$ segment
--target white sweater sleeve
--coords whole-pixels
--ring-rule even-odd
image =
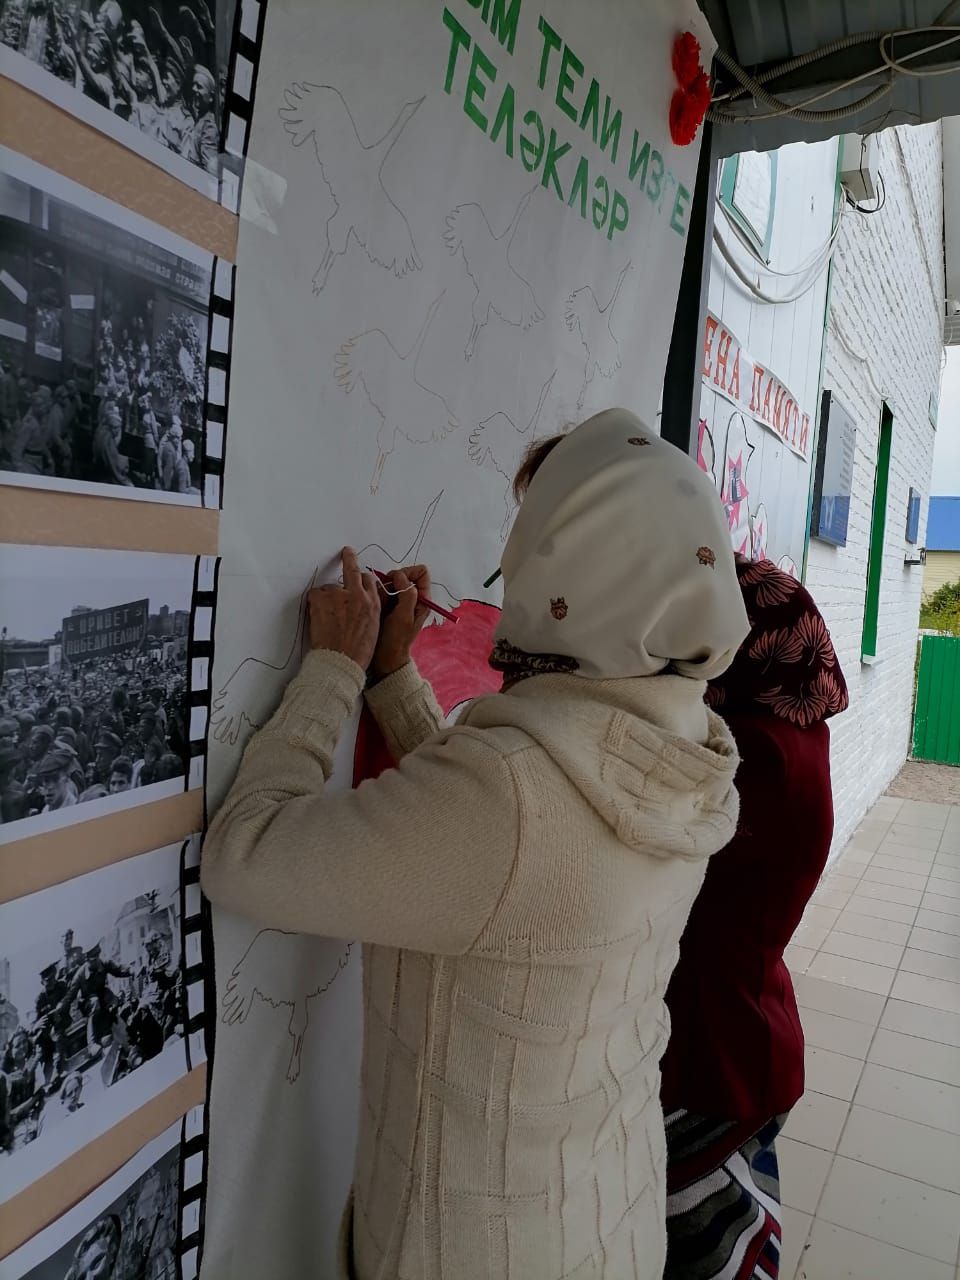
[[[428,682],[421,677],[412,660],[393,674],[366,691],[366,701],[383,735],[392,758],[398,763],[409,752],[415,749],[446,727],[444,717]]]
[[[250,742],[236,780],[207,834],[202,859],[202,884],[211,901],[269,927],[455,955],[470,948],[498,904],[515,860],[520,833],[519,808],[513,771],[491,732],[454,729],[406,757],[400,766],[350,792],[325,793],[338,732],[363,688],[364,673],[344,656],[314,650],[289,688],[275,717]]]

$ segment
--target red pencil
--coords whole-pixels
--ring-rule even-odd
[[[459,618],[453,613],[430,599],[418,590],[418,600],[421,605],[434,612],[443,618],[455,624],[459,623]],[[392,580],[386,575],[367,565],[367,570],[373,574],[386,587],[393,589]]]

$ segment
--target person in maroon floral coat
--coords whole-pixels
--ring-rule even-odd
[[[668,1257],[664,1280],[776,1278],[779,1273],[781,1221],[775,1139],[804,1088],[804,1042],[792,982],[782,957],[826,864],[834,831],[827,719],[848,708],[846,684],[825,622],[804,586],[770,562],[737,558],[737,574],[752,629],[728,672],[708,686],[707,702],[728,721],[742,758],[735,782],[740,795],[740,821],[733,841],[711,861],[681,941],[680,959],[666,994],[673,1029],[662,1067],[662,1091],[668,1143]]]

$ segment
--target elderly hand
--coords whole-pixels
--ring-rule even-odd
[[[389,586],[380,588],[385,609],[382,619],[380,633],[373,660],[372,673],[376,679],[383,679],[405,666],[410,660],[412,647],[429,613],[428,609],[420,603],[420,595],[429,596],[431,589],[430,573],[425,565],[413,565],[391,572]]]
[[[361,573],[355,551],[347,546],[342,551],[343,586],[331,585],[312,590],[308,596],[310,648],[335,651],[343,654],[365,670],[369,667],[377,644],[381,607],[377,584],[372,574]]]

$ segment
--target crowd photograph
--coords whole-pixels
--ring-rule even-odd
[[[0,469],[16,483],[97,491],[103,486],[149,500],[199,504],[202,484],[208,319],[212,261],[202,250],[186,257],[189,246],[159,229],[151,240],[134,230],[99,216],[106,203],[90,195],[85,207],[52,193],[64,182],[36,165],[0,153],[0,277],[8,287],[0,288]],[[117,217],[135,218],[118,209]]]
[[[177,1280],[179,1182],[181,1149],[178,1141],[90,1221],[41,1262],[13,1273],[14,1280]]]
[[[72,89],[81,98],[132,126],[145,140],[215,177],[218,172],[222,115],[235,4],[224,0],[213,9],[202,0],[186,5],[167,0],[0,0],[0,43],[26,61]]]
[[[27,579],[11,577],[17,566],[44,560],[49,548],[7,548],[0,577],[0,836],[13,824],[20,836],[28,823],[40,830],[82,819],[85,804],[100,801],[98,813],[156,798],[159,783],[181,790],[190,760],[188,655],[193,558],[169,557],[178,568],[161,585],[133,577],[47,578],[44,596]],[[69,558],[96,564],[99,556],[132,558],[123,553],[73,551]]]
[[[0,1151],[9,1156],[36,1140],[45,1128],[89,1105],[93,1097],[162,1053],[167,1042],[183,1035],[182,995],[179,967],[178,886],[177,882],[125,902],[105,924],[103,931],[69,927],[56,944],[49,943],[38,970],[18,957],[3,957],[0,967],[9,972],[10,1004],[18,1014],[18,1024],[7,1029],[0,1054]]]
[[[131,858],[0,906],[0,1152],[0,1181],[7,1197],[102,1132],[185,1073],[187,1060],[181,924],[181,846],[175,845]]]

